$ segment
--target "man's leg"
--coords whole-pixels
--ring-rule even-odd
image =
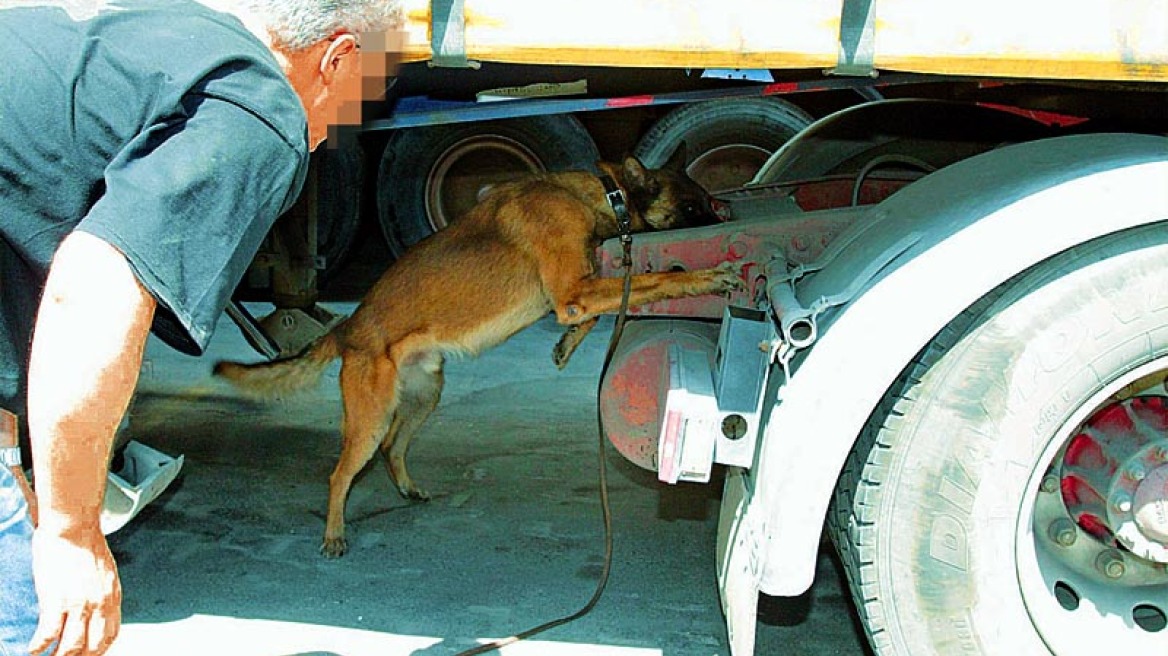
[[[39,610],[32,575],[31,544],[33,525],[25,498],[17,479],[9,468],[0,466],[0,656],[24,656],[28,654],[28,645],[37,626]]]
[[[21,468],[0,463],[0,656],[27,656],[29,643],[38,623],[39,609],[32,574],[31,542],[35,519],[29,508],[31,491]],[[41,294],[30,291],[42,289],[43,283],[35,270],[4,239],[0,239],[0,448],[20,446],[25,458],[29,457],[28,444],[19,444],[17,415],[25,416],[25,369],[34,321]],[[16,457],[9,451],[6,462]],[[27,458],[22,464],[29,466]]]

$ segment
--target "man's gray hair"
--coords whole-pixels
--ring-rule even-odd
[[[277,41],[289,49],[298,50],[306,48],[341,31],[360,32],[382,32],[399,27],[402,23],[402,13],[399,0],[246,0],[242,3],[263,19]]]

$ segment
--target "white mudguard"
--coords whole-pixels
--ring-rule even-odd
[[[772,404],[755,465],[748,474],[733,473],[728,477],[718,547],[720,582],[736,655],[751,654],[757,592],[789,597],[804,593],[812,583],[824,517],[840,470],[867,417],[904,366],[950,321],[987,292],[1048,257],[1101,236],[1168,219],[1168,138],[1114,134],[1064,137],[1009,146],[951,165],[917,182],[874,207],[828,247],[821,269],[796,283],[796,295],[810,308],[820,299],[847,297],[818,316],[819,340],[792,359],[788,381],[781,370],[771,372],[782,386],[765,401]]]

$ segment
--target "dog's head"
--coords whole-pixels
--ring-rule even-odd
[[[701,226],[717,223],[719,219],[712,209],[710,195],[686,174],[686,148],[683,142],[661,168],[649,169],[634,157],[627,157],[622,166],[622,176],[629,198],[629,203],[652,230],[661,230]]]

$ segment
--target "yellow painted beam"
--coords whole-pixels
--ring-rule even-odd
[[[841,0],[591,0],[582,3],[551,0],[465,0],[467,57],[490,62],[638,67],[745,68],[831,68],[837,61]],[[877,69],[953,75],[1098,80],[1168,81],[1168,0],[979,0],[960,3],[931,0],[875,0],[875,65]],[[430,1],[405,0],[408,61],[430,59]]]

